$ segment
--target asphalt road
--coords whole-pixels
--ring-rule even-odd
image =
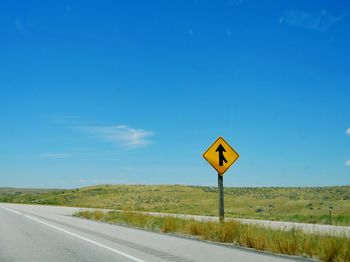
[[[175,262],[206,261],[218,261],[222,262],[229,261],[261,262],[294,261],[302,259],[287,257],[277,256],[231,247],[227,247],[206,242],[156,233],[77,218],[70,215],[78,208],[8,204],[0,204],[0,262],[17,261],[43,261],[47,262],[54,261],[134,261],[139,262],[146,261],[150,262],[165,261]]]

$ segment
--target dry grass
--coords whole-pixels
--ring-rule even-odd
[[[165,217],[153,216],[132,212],[108,212],[104,213],[100,211],[83,211],[75,214],[75,216],[111,223],[126,225],[167,233],[177,233],[183,235],[187,235],[196,236],[202,239],[219,242],[236,244],[241,246],[278,253],[293,255],[298,255],[318,258],[324,261],[341,262],[350,261],[350,239],[338,237],[322,236],[307,234],[296,230],[284,231],[268,229],[253,225],[246,225],[232,221],[223,223],[213,222],[202,222],[171,217]]]
[[[102,185],[68,190],[45,190],[0,188],[0,202],[58,205],[94,208],[104,208],[134,211],[149,211],[173,213],[217,216],[217,187],[169,185]],[[285,188],[266,187],[262,188],[235,188],[225,187],[225,217],[250,218],[310,223],[329,224],[329,205],[333,205],[332,216],[332,225],[339,225],[350,226],[350,186],[335,187]]]

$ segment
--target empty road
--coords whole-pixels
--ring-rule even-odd
[[[140,262],[147,261],[151,262],[164,261],[184,262],[197,261],[243,261],[247,262],[264,261],[299,261],[303,259],[270,255],[261,253],[194,240],[125,227],[81,219],[71,216],[78,208],[8,204],[0,203],[0,261],[4,262],[11,261],[43,261],[47,262],[54,261],[133,261]]]

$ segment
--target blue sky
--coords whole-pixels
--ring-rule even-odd
[[[217,185],[217,175],[210,165],[202,158],[202,154],[218,136],[223,136],[242,156],[224,176],[226,186],[305,186],[350,185],[350,4],[346,1],[257,1],[249,0],[215,1],[1,1],[0,8],[0,186],[43,187],[78,187],[86,185],[112,183]]]

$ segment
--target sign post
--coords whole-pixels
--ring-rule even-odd
[[[224,220],[224,193],[223,180],[223,176],[218,173],[218,179],[219,197],[219,216],[220,222],[223,222]]]
[[[329,206],[329,222],[331,226],[332,224],[332,213],[333,205],[332,202]]]
[[[225,221],[224,220],[224,192],[223,179],[223,175],[239,157],[239,154],[221,137],[219,137],[207,150],[203,155],[203,156],[212,166],[218,173],[218,178],[219,200],[219,217],[221,222]]]

